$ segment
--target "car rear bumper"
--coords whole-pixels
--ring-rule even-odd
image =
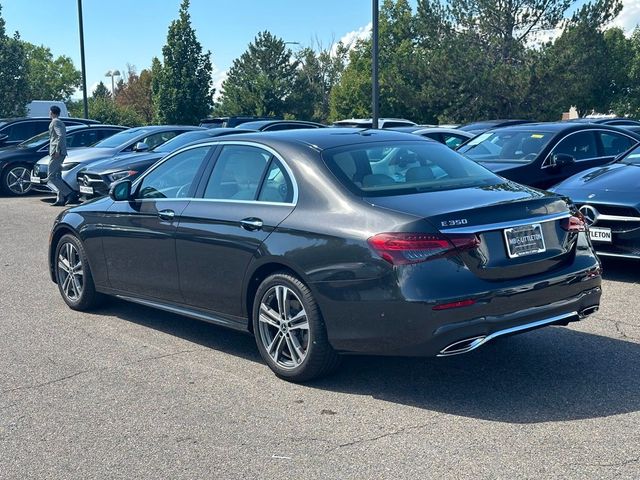
[[[498,336],[509,335],[548,325],[563,325],[580,319],[596,310],[600,302],[601,292],[600,264],[592,255],[591,261],[578,271],[558,273],[554,276],[541,276],[500,287],[496,285],[492,291],[479,291],[473,295],[466,293],[464,299],[472,298],[475,303],[468,306],[435,311],[434,306],[444,302],[454,302],[457,298],[431,299],[422,301],[394,298],[393,287],[389,287],[390,278],[360,282],[320,282],[311,284],[323,314],[330,342],[337,351],[350,353],[413,356],[435,356],[470,351]],[[454,345],[465,340],[467,344]]]

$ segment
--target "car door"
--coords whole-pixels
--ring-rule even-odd
[[[182,303],[176,259],[175,232],[182,213],[192,197],[211,150],[211,144],[186,148],[176,153],[147,173],[136,185],[130,201],[114,202],[106,214],[102,228],[104,252],[110,284],[112,288],[137,296],[150,297],[171,302]]]
[[[178,229],[176,246],[181,289],[187,305],[234,317],[241,316],[242,288],[245,273],[249,263],[269,234],[293,211],[297,195],[293,177],[283,161],[272,151],[265,147],[246,144],[229,143],[223,145],[211,172],[200,187],[201,197],[191,202],[182,214]]]

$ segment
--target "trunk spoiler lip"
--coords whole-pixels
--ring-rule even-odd
[[[564,212],[556,213],[516,220],[500,222],[475,225],[467,225],[459,227],[445,228],[441,228],[440,232],[444,234],[470,234],[501,229],[528,225],[538,223],[551,222],[571,217],[571,212],[568,210]]]

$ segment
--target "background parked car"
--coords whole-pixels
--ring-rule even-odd
[[[209,128],[232,128],[247,122],[263,120],[282,120],[282,117],[274,117],[266,116],[268,117],[256,116],[231,116],[227,117],[212,117],[201,120],[199,126]]]
[[[189,145],[161,160],[135,182],[124,180],[116,184],[108,196],[65,211],[57,220],[50,235],[49,268],[63,299],[71,309],[86,310],[97,304],[98,292],[253,333],[262,358],[279,377],[301,382],[328,373],[338,366],[340,352],[427,356],[466,353],[499,336],[576,321],[597,310],[601,293],[600,265],[584,232],[584,224],[561,196],[510,183],[441,144],[408,134],[378,130],[362,136],[360,130],[331,128],[248,134]],[[382,149],[392,156],[402,150],[418,164],[399,179],[373,171],[376,163],[369,152]]]
[[[0,149],[0,191],[7,195],[25,195],[31,190],[32,184],[30,180],[30,174],[34,164],[44,156],[49,154],[49,132],[45,131],[17,145],[6,147]],[[126,127],[111,125],[90,124],[86,125],[71,126],[67,128],[67,147],[71,149],[89,146],[120,131],[125,130]]]
[[[426,138],[430,138],[444,144],[453,149],[455,149],[465,142],[476,136],[472,133],[463,131],[457,129],[449,128],[431,127],[433,128],[413,127],[393,127],[391,130],[414,134],[422,136]]]
[[[134,152],[146,152],[162,144],[175,136],[188,131],[204,130],[200,127],[186,126],[146,126],[144,127],[132,128],[118,133],[88,148],[77,149],[69,152],[62,165],[62,178],[74,191],[79,192],[79,187],[77,183],[77,172],[95,162]],[[46,179],[48,175],[49,155],[36,162],[31,178],[36,187],[48,191],[46,185]]]
[[[471,133],[475,135],[478,135],[492,129],[501,127],[510,126],[528,123],[534,123],[530,120],[516,119],[498,119],[496,120],[491,120],[481,121],[470,123],[457,127],[457,129]]]
[[[17,144],[32,137],[48,130],[51,119],[47,117],[39,118],[22,118],[0,119],[0,146],[8,146]],[[79,125],[98,124],[98,121],[78,118],[60,118],[67,127],[75,125]]]
[[[613,118],[585,118],[573,119],[567,120],[571,122],[591,123],[604,125],[619,126],[623,127],[630,126],[640,126],[640,121],[634,119],[626,118],[617,117]]]
[[[249,133],[255,131],[240,128],[214,128],[201,131],[192,131],[183,133],[145,153],[136,153],[118,156],[97,162],[77,173],[77,180],[81,197],[88,198],[107,195],[112,183],[124,179],[135,180],[157,161],[185,145],[198,141],[233,134]]]
[[[372,118],[364,119],[357,119],[353,118],[351,119],[346,119],[334,122],[332,126],[336,127],[365,128],[372,128]],[[382,129],[384,128],[405,127],[417,126],[416,123],[406,119],[390,118],[378,118],[378,127]]]
[[[587,170],[571,177],[549,190],[569,197],[580,210],[589,226],[589,234],[598,255],[640,259],[640,147],[636,147],[615,162],[608,165]]]
[[[581,171],[613,161],[617,155],[626,151],[640,141],[640,135],[624,129],[604,125],[576,122],[557,122],[550,123],[526,124],[500,128],[483,133],[460,147],[458,151],[504,177],[526,185],[542,188],[547,188]]]
[[[326,128],[327,126],[319,123],[313,122],[294,120],[261,120],[259,121],[254,121],[242,123],[239,128],[250,129],[256,131],[263,131],[265,132],[270,131],[293,130],[298,129],[321,128]]]

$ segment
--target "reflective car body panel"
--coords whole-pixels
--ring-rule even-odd
[[[567,324],[598,305],[600,296],[600,265],[584,232],[566,230],[573,211],[559,196],[507,182],[470,162],[464,164],[486,175],[482,186],[445,188],[436,191],[378,195],[375,188],[362,197],[347,188],[331,163],[341,148],[376,148],[384,144],[433,153],[435,158],[450,155],[464,161],[444,145],[404,133],[333,128],[287,132],[234,135],[180,150],[159,162],[133,184],[133,198],[124,202],[105,197],[67,210],[57,218],[52,234],[52,248],[65,231],[74,231],[85,244],[98,291],[247,331],[256,288],[269,273],[285,270],[301,279],[311,290],[323,315],[330,344],[340,352],[413,355],[437,355],[453,343],[471,336],[496,334],[512,328],[525,330],[548,323]],[[405,233],[452,239],[471,236],[477,240],[470,249],[457,248],[419,263],[392,264],[372,248],[371,239],[382,232]],[[155,176],[188,156],[188,150],[206,149],[206,155],[182,198],[143,198]],[[235,178],[222,173],[237,158],[234,152],[259,152],[269,165],[259,180],[263,184],[252,199],[242,199],[235,186],[250,180],[251,170],[238,171]],[[516,258],[508,257],[504,231],[536,223],[546,242],[546,250]],[[289,177],[281,196],[261,197],[282,176]],[[225,200],[210,193],[227,191]]]

